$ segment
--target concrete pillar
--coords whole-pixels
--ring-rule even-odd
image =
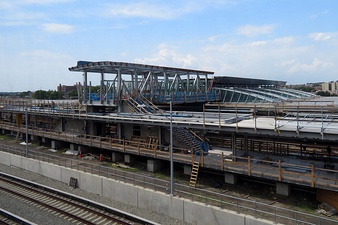
[[[62,148],[62,142],[60,141],[55,140],[51,140],[51,148],[56,150],[60,148],[61,146]]]
[[[134,163],[135,159],[133,155],[125,154],[124,157],[124,162],[125,164],[129,164],[130,165]]]
[[[38,136],[34,135],[30,135],[30,140],[34,142],[38,142],[39,138]]]
[[[291,185],[287,183],[280,182],[276,182],[276,194],[282,195],[285,196],[289,196],[291,192]]]
[[[238,176],[237,174],[225,172],[225,183],[230,184],[236,184],[238,180]]]
[[[148,159],[147,162],[147,171],[151,172],[155,172],[162,168],[163,166],[163,162],[159,160],[153,159]]]
[[[191,175],[192,171],[192,166],[188,165],[184,165],[184,174],[187,175]]]
[[[78,151],[81,151],[82,154],[86,153],[87,151],[88,153],[89,147],[88,146],[80,145],[78,147]]]
[[[123,161],[124,157],[123,153],[117,152],[112,152],[112,162],[118,162]]]
[[[48,146],[51,142],[51,140],[47,138],[43,137],[42,138],[42,143],[44,144],[48,144]]]
[[[76,144],[70,143],[70,148],[69,146],[70,150],[74,150],[77,151],[78,149],[78,145]]]

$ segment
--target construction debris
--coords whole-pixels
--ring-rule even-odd
[[[338,212],[336,208],[324,202],[318,205],[318,209],[316,211],[317,213],[325,215],[330,217],[334,215]]]

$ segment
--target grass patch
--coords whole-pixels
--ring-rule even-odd
[[[123,164],[110,163],[106,164],[110,167],[120,169],[124,171],[131,172],[139,172],[139,169],[137,168],[127,166]]]
[[[154,177],[159,179],[166,180],[167,179],[167,175],[166,175],[162,173],[156,173],[155,172]]]

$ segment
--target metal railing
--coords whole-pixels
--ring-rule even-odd
[[[324,166],[318,163],[309,165],[304,165],[293,163],[282,162],[281,160],[264,160],[256,158],[233,156],[225,156],[222,151],[219,158],[209,157],[202,154],[198,156],[190,149],[174,147],[174,161],[192,165],[195,159],[200,162],[202,167],[208,168],[256,177],[268,178],[280,182],[287,182],[315,188],[323,188],[335,191],[338,187],[338,170],[321,168]],[[104,149],[145,156],[170,161],[170,156],[169,151],[160,150],[169,146],[164,146],[137,141],[110,138],[99,136],[81,134],[63,133],[54,131],[47,129],[28,127],[29,134],[46,138]],[[25,128],[12,124],[0,122],[0,128],[23,133],[26,132]],[[188,150],[191,154],[182,154]]]
[[[237,213],[251,215],[257,218],[265,219],[276,223],[289,224],[303,224],[310,225],[314,224],[321,225],[338,224],[338,220],[335,218],[328,218],[285,208],[247,199],[210,191],[204,189],[194,188],[188,185],[183,184],[176,180],[175,187],[175,196],[183,197],[195,201],[222,208],[231,210]],[[122,170],[103,165],[87,162],[82,160],[39,152],[30,151],[29,158],[30,158],[81,171],[95,174],[104,177],[109,178],[142,187],[165,193],[170,195],[170,181],[139,174]],[[0,149],[10,153],[25,156],[25,149],[6,145],[0,143]]]

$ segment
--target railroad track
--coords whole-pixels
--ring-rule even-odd
[[[3,225],[36,225],[36,224],[23,218],[16,215],[5,210],[0,208],[0,224]]]
[[[74,195],[51,188],[35,183],[15,177],[6,174],[0,173],[0,190],[5,193],[11,196],[22,200],[43,210],[48,211],[68,221],[73,224],[100,224],[104,225],[119,224],[139,225],[142,224],[157,224],[153,222],[107,206],[84,199]]]

